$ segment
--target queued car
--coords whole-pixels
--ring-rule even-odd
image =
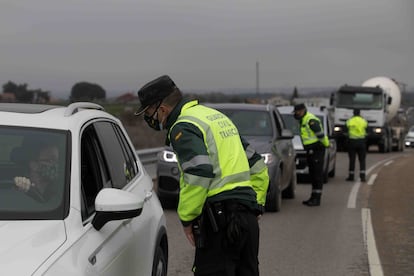
[[[414,126],[411,126],[408,131],[405,137],[404,142],[406,147],[414,147]]]
[[[67,106],[26,104],[0,104],[0,224],[1,242],[0,275],[142,275],[167,276],[168,246],[165,215],[153,187],[152,179],[143,167],[121,122],[95,103],[77,102]],[[53,155],[35,155],[39,148],[51,145],[55,150]],[[50,187],[49,192],[41,194]]]
[[[270,180],[265,207],[267,211],[276,212],[281,210],[282,198],[295,198],[296,181],[295,152],[292,141],[293,135],[291,131],[285,127],[281,116],[275,106],[271,105],[236,103],[223,103],[221,104],[207,104],[207,105],[220,111],[228,116],[235,124],[238,128],[239,132],[264,158],[269,170],[269,176]],[[167,207],[172,206],[177,201],[179,192],[179,181],[180,173],[177,164],[176,156],[170,147],[166,147],[158,156],[157,169],[157,175],[158,187],[157,192],[160,199]]]
[[[293,142],[296,153],[296,170],[299,181],[306,181],[309,177],[309,170],[307,162],[306,155],[300,136],[300,130],[298,121],[293,116],[293,106],[279,106],[278,109],[282,116],[287,128],[291,129],[294,135]],[[325,153],[323,175],[323,182],[327,183],[330,177],[334,177],[336,168],[336,159],[337,147],[335,139],[333,139],[332,134],[333,126],[331,117],[329,115],[329,111],[323,106],[321,107],[307,107],[307,110],[319,118],[322,123],[325,134],[329,137],[330,145],[328,149]]]

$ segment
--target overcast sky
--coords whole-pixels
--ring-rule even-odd
[[[0,85],[12,81],[19,84],[27,83],[30,89],[48,90],[53,93],[69,91],[76,82],[85,81],[99,84],[107,91],[135,91],[147,82],[163,74],[169,74],[183,90],[197,89],[215,91],[223,89],[256,88],[256,62],[259,62],[260,88],[323,86],[339,86],[346,83],[358,85],[368,78],[381,75],[389,76],[409,85],[414,86],[414,0],[250,0],[210,0],[206,1],[190,0],[63,0],[0,0]]]

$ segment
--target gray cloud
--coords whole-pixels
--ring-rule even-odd
[[[5,84],[9,80],[28,83],[32,88],[40,88],[53,91],[69,91],[74,83],[82,80],[98,83],[108,90],[135,90],[148,81],[162,74],[170,74],[183,89],[198,89],[213,90],[233,88],[255,88],[255,62],[260,61],[260,83],[263,88],[287,86],[334,86],[349,83],[358,84],[370,77],[378,75],[388,75],[411,85],[414,66],[414,43],[412,10],[413,4],[408,0],[372,0],[360,1],[316,0],[266,1],[228,0],[193,1],[189,0],[173,1],[78,0],[66,1],[43,0],[33,1],[26,0],[20,1],[4,0],[0,5],[0,82]]]

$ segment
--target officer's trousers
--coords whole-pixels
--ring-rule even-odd
[[[358,155],[358,158],[360,166],[360,172],[361,174],[365,174],[366,164],[366,140],[364,139],[349,139],[348,144],[349,167],[349,172],[350,174],[354,174],[355,169],[355,165],[356,155]]]
[[[323,171],[324,165],[325,147],[318,142],[316,145],[312,145],[305,148],[307,152],[307,161],[309,169],[309,174],[311,179],[312,187],[312,193],[317,193],[321,194],[323,185]]]
[[[205,244],[204,248],[196,248],[193,270],[195,276],[259,276],[258,265],[259,235],[259,228],[256,215],[251,211],[245,208],[236,208],[232,210],[224,209],[224,213],[225,219],[217,218],[218,232],[214,231],[207,219],[205,221]],[[239,225],[240,235],[233,240],[229,237],[235,225]]]

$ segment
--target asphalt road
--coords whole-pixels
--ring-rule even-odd
[[[311,187],[307,184],[298,184],[296,198],[283,201],[281,213],[266,213],[259,222],[261,231],[259,260],[261,276],[280,275],[284,276],[307,275],[330,276],[351,275],[364,276],[413,275],[414,267],[414,203],[414,186],[410,180],[414,179],[414,171],[412,167],[414,160],[414,150],[408,149],[401,153],[385,153],[369,152],[367,158],[367,167],[370,177],[367,183],[346,182],[348,159],[346,153],[338,153],[336,167],[336,176],[323,186],[322,206],[312,208],[302,205],[301,201],[309,196]],[[170,246],[168,276],[190,276],[194,253],[194,250],[185,238],[175,210],[165,210],[167,220],[169,244]]]

